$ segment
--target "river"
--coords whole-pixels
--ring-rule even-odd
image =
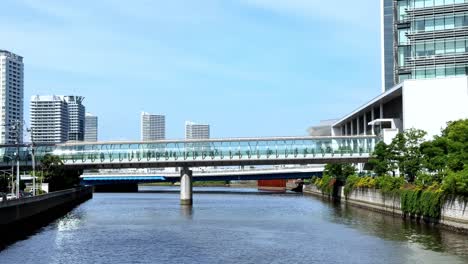
[[[203,188],[204,192],[194,194],[194,204],[192,208],[180,206],[178,192],[102,193],[95,193],[94,198],[77,207],[65,216],[46,226],[24,240],[18,241],[0,252],[0,263],[183,263],[468,263],[468,236],[436,228],[405,222],[400,219],[353,207],[332,204],[313,197],[291,194],[261,194],[252,189]],[[146,191],[171,190],[171,188],[146,187]]]

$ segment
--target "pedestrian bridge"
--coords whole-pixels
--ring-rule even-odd
[[[367,162],[376,144],[381,138],[374,136],[344,136],[340,137],[283,137],[218,139],[196,140],[169,140],[145,142],[101,142],[89,143],[85,142],[50,145],[34,145],[35,159],[39,162],[47,154],[58,156],[66,167],[84,169],[115,168],[190,167],[220,166],[263,165],[288,164],[317,164],[349,162],[354,163]],[[14,145],[2,145],[0,149],[1,167],[10,167],[17,151]],[[22,166],[31,166],[31,145],[26,144],[19,147],[19,158]]]

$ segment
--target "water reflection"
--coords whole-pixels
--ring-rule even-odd
[[[193,218],[193,206],[191,205],[180,205],[180,209],[181,215],[182,217],[188,220],[192,220]]]
[[[408,220],[404,220],[398,216],[387,215],[356,207],[344,204],[335,203],[330,205],[331,213],[326,217],[331,221],[336,223],[345,224],[362,232],[372,235],[380,237],[387,240],[400,241],[406,241],[410,243],[415,243],[419,245],[424,249],[439,252],[447,252],[462,256],[468,256],[468,238],[466,234],[462,234],[436,226],[418,223]]]

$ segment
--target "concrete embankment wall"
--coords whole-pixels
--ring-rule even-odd
[[[338,194],[339,200],[348,204],[375,211],[399,216],[403,216],[403,212],[401,210],[401,203],[399,195],[384,195],[379,190],[371,189],[357,189],[352,191],[346,199],[344,193],[344,188],[340,187]],[[441,217],[438,222],[440,224],[450,228],[454,228],[464,232],[468,232],[468,199],[464,200],[461,198],[453,198],[455,199],[450,199],[444,203],[441,213]],[[324,196],[320,190],[315,185],[304,186],[304,193],[322,197]]]
[[[42,195],[15,200],[0,202],[0,229],[10,228],[10,226],[19,224],[27,220],[30,221],[35,220],[35,218],[47,216],[47,218],[51,217],[54,212],[61,212],[77,205],[91,198],[93,194],[93,187],[79,187],[71,189],[54,192]]]

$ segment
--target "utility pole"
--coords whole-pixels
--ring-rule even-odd
[[[16,180],[16,197],[19,198],[19,197],[20,191],[19,193],[20,185],[20,170],[19,165],[20,157],[19,159],[20,143],[20,133],[21,129],[20,126],[21,124],[19,120],[16,120],[14,125],[11,127],[13,132],[15,133],[15,143],[17,148],[16,149],[16,163],[17,167]]]
[[[35,154],[34,143],[32,143],[32,150],[31,148],[32,154],[32,169],[33,185],[33,196],[36,196],[36,184],[35,167]]]
[[[26,130],[31,133],[31,145],[32,163],[32,172],[33,190],[33,196],[37,195],[36,194],[36,185],[35,168],[35,148],[34,144],[32,128]]]

